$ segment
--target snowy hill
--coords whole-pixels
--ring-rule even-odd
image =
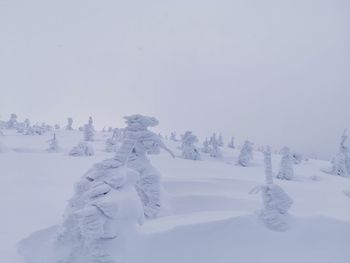
[[[216,262],[220,263],[237,262],[325,262],[347,263],[350,259],[350,198],[346,194],[350,189],[350,179],[321,173],[320,169],[331,165],[327,162],[316,160],[309,160],[295,166],[295,181],[274,180],[295,200],[289,212],[293,217],[290,229],[285,232],[277,232],[267,229],[258,219],[255,212],[262,208],[261,195],[249,194],[254,187],[265,184],[263,156],[260,152],[254,152],[254,162],[248,167],[236,166],[239,151],[223,147],[223,160],[218,160],[204,154],[199,162],[180,158],[179,143],[165,140],[166,145],[173,150],[178,157],[174,159],[164,152],[150,157],[152,163],[160,172],[162,176],[164,207],[159,218],[146,221],[138,230],[136,234],[123,242],[123,250],[113,249],[116,261],[126,263],[137,262],[158,263],[199,262],[203,263]],[[23,136],[11,130],[5,130],[4,135],[0,137],[0,162],[2,177],[0,205],[1,209],[0,262],[19,263],[25,262],[17,250],[17,244],[22,240],[19,247],[22,254],[30,263],[56,263],[57,258],[52,258],[52,243],[46,241],[55,231],[56,227],[62,220],[62,215],[68,199],[72,196],[74,183],[95,163],[114,156],[104,151],[106,138],[111,137],[111,133],[98,132],[92,144],[95,150],[95,156],[77,157],[68,156],[68,152],[83,139],[83,132],[62,130],[55,132],[62,148],[56,153],[47,153],[47,142],[52,136],[51,132],[40,136]],[[277,173],[281,156],[273,154],[272,159],[274,173]]]

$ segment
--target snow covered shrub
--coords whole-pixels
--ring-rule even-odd
[[[55,152],[59,150],[58,139],[57,141],[56,135],[54,132],[53,138],[48,141],[49,145],[49,148],[46,150],[49,152]]]
[[[60,125],[59,124],[55,124],[54,127],[55,130],[60,130]]]
[[[70,116],[67,120],[67,123],[66,130],[73,130],[72,123],[73,125],[73,120]]]
[[[284,147],[283,149],[282,147],[281,153],[282,157],[279,171],[277,175],[277,178],[287,180],[292,180],[294,176],[293,163],[294,163],[293,158],[293,157],[289,148],[288,147]]]
[[[253,143],[247,140],[246,140],[242,148],[238,157],[238,164],[244,167],[248,166],[251,161],[253,158]]]
[[[203,142],[203,147],[201,149],[202,152],[205,153],[210,153],[211,149],[210,148],[209,140],[206,138]]]
[[[69,155],[76,156],[90,156],[94,155],[94,151],[93,146],[85,142],[82,142],[77,145],[78,146],[73,147],[73,148],[69,153]]]
[[[182,134],[182,157],[185,159],[198,160],[200,159],[200,155],[199,152],[195,146],[195,144],[198,140],[196,136],[191,133],[193,132],[188,131],[187,130],[183,136]]]
[[[17,115],[13,113],[10,116],[10,118],[7,123],[6,127],[9,129],[15,129],[17,125]]]
[[[269,229],[277,231],[284,231],[289,228],[290,214],[289,216],[288,211],[291,206],[293,202],[291,198],[287,194],[281,187],[273,183],[272,173],[271,156],[271,152],[269,146],[264,152],[265,169],[266,183],[261,189],[262,193],[263,205],[263,210],[259,213],[260,217],[264,223]]]
[[[228,147],[234,149],[235,148],[234,137],[231,137],[231,139],[228,145]]]

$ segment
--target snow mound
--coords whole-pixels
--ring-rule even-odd
[[[130,263],[134,262],[153,263],[191,263],[195,262],[208,263],[227,263],[238,262],[242,263],[261,262],[282,262],[286,263],[307,262],[327,263],[332,262],[347,263],[350,256],[348,245],[350,241],[350,223],[324,217],[298,218],[287,232],[278,232],[267,229],[256,216],[241,216],[237,217],[227,212],[210,212],[165,217],[146,222],[140,229],[140,234],[130,237],[127,242],[129,249],[123,249],[123,254],[121,255],[116,241],[112,240],[109,247],[110,252],[116,262]],[[19,244],[20,254],[25,258],[27,263],[57,263],[68,248],[69,244],[59,247],[54,243],[57,226],[40,231],[36,232]],[[82,261],[78,261],[74,263],[89,263]]]

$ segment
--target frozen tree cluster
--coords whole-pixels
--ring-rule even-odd
[[[266,184],[261,187],[262,196],[263,204],[263,210],[258,214],[266,226],[270,229],[276,231],[283,231],[287,230],[290,226],[291,217],[288,213],[288,211],[291,206],[293,202],[286,192],[279,186],[273,183],[272,173],[271,156],[271,152],[269,146],[264,152],[265,172],[266,180]]]
[[[249,165],[253,158],[253,143],[247,140],[246,140],[242,148],[238,157],[238,164],[244,167],[250,166]]]
[[[182,151],[182,156],[184,159],[199,160],[200,158],[200,154],[198,150],[195,145],[198,141],[197,137],[190,131],[186,131],[182,136],[182,143],[181,147]]]
[[[73,147],[69,153],[69,155],[74,156],[90,156],[94,155],[94,150],[91,144],[90,144],[86,142],[82,142],[77,145],[78,146]]]
[[[277,178],[279,179],[288,180],[292,180],[294,176],[294,172],[293,165],[294,163],[293,156],[289,148],[287,147],[283,147],[281,151],[281,155],[282,155],[280,167],[279,171],[277,174]]]

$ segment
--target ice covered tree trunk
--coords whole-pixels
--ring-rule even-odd
[[[288,147],[284,147],[281,151],[282,157],[279,171],[277,175],[277,178],[287,180],[292,180],[294,176],[294,172],[293,165],[294,164],[293,157],[289,148]]]
[[[200,158],[200,154],[196,147],[195,148],[195,144],[198,140],[196,136],[191,133],[193,132],[187,131],[186,131],[184,135],[182,137],[182,156],[184,159],[199,160]]]
[[[244,144],[242,148],[238,157],[238,164],[244,167],[248,166],[253,158],[253,143],[247,140]]]
[[[73,125],[73,119],[72,118],[68,118],[67,121],[66,131],[67,130],[73,130],[72,123]]]
[[[234,137],[231,137],[231,139],[228,145],[228,147],[234,149],[235,147],[234,141]]]
[[[291,206],[293,202],[291,198],[287,194],[280,186],[273,184],[272,170],[271,159],[271,152],[269,146],[264,152],[265,171],[266,183],[262,188],[263,210],[258,214],[266,226],[270,229],[276,231],[283,231],[287,230],[290,226],[290,216],[288,213],[288,211]]]

